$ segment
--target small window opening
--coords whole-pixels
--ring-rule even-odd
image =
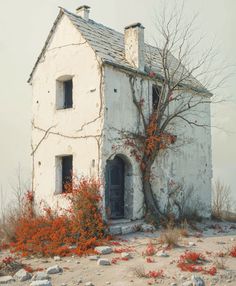
[[[65,192],[66,190],[66,185],[68,184],[72,184],[72,164],[73,158],[71,155],[69,156],[60,157],[62,158],[62,192]]]
[[[73,106],[72,96],[73,86],[72,80],[73,79],[69,80],[63,82],[64,88],[64,106],[65,110],[67,108],[72,108]]]
[[[67,77],[65,80],[57,80],[56,100],[56,108],[59,109],[65,109],[72,108],[73,106],[73,83],[72,79]]]
[[[57,156],[56,159],[56,193],[62,193],[66,192],[66,186],[68,186],[68,184],[72,184],[73,166],[73,156],[71,155],[67,155],[65,156]]]
[[[158,107],[160,96],[160,89],[157,85],[153,85],[152,88],[152,102],[153,110],[156,110]]]

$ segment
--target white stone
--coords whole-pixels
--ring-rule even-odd
[[[95,285],[91,282],[87,282],[86,281],[85,286],[93,286]]]
[[[22,282],[31,279],[32,275],[24,269],[21,269],[15,273],[14,278]]]
[[[15,279],[11,276],[3,276],[1,277],[0,278],[0,284],[7,284],[15,281]]]
[[[48,280],[39,280],[31,282],[30,286],[52,286],[51,282]]]
[[[126,234],[132,233],[135,232],[135,226],[133,225],[124,225],[126,226],[122,226],[121,229],[123,235]]]
[[[112,283],[108,281],[107,280],[106,285],[110,285]]]
[[[144,224],[141,225],[141,229],[140,230],[144,232],[151,232],[155,231],[155,227],[153,225],[144,223]]]
[[[50,279],[50,277],[46,272],[40,271],[38,272],[36,272],[32,278],[32,281],[35,281],[46,280]]]
[[[110,226],[109,229],[110,234],[114,235],[118,235],[122,233],[121,226]]]
[[[188,243],[190,247],[196,246],[196,244],[194,242],[190,242]]]
[[[98,260],[97,263],[99,265],[105,266],[110,265],[111,265],[110,261],[107,259],[102,258]]]
[[[192,283],[193,281],[193,286],[205,286],[205,282],[204,281],[201,277],[194,275],[191,277]]]
[[[61,261],[61,257],[59,256],[54,256],[54,261]]]
[[[57,274],[63,272],[63,269],[57,265],[53,266],[52,266],[47,269],[47,274]]]
[[[132,255],[130,253],[124,252],[122,254],[121,252],[121,257],[124,258],[128,258],[128,259],[132,258]]]
[[[109,246],[97,246],[99,247],[95,247],[95,251],[100,254],[104,254],[102,255],[106,254],[109,254],[113,252],[112,248]]]
[[[159,257],[169,257],[169,254],[165,253],[167,252],[162,251],[161,252],[157,252],[156,256],[157,255]]]

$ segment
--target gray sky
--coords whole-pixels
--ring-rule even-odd
[[[25,180],[30,178],[30,129],[31,107],[31,90],[27,83],[28,77],[58,12],[58,5],[73,11],[80,5],[86,4],[91,7],[91,18],[96,21],[122,32],[125,25],[135,22],[141,22],[145,27],[146,38],[150,38],[155,32],[154,24],[156,15],[161,8],[162,0],[86,0],[82,1],[76,0],[26,0],[16,1],[10,0],[6,1],[0,0],[1,4],[0,23],[0,76],[1,80],[0,89],[0,130],[1,134],[0,149],[0,184],[5,194],[9,197],[11,190],[10,185],[15,183],[18,166],[20,163]],[[236,65],[236,0],[186,0],[185,17],[199,11],[197,22],[199,32],[206,35],[202,47],[206,46],[214,39],[222,61]],[[232,98],[227,103],[219,105],[213,108],[213,124],[223,128],[229,132],[225,132],[217,129],[213,130],[213,153],[214,177],[219,178],[231,186],[236,199],[236,184],[235,180],[236,168],[236,98],[234,92],[236,88],[236,78],[235,73],[225,87],[217,91],[219,94]],[[168,3],[172,5],[175,1],[169,0]]]

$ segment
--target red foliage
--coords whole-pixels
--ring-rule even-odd
[[[114,253],[118,253],[131,252],[135,250],[131,247],[126,247],[128,248],[114,248],[113,251]]]
[[[157,251],[153,244],[150,242],[149,242],[145,250],[142,254],[144,255],[142,256],[151,256],[155,255]]]
[[[115,246],[121,246],[122,244],[120,242],[116,241],[112,241],[111,240],[110,245]]]
[[[5,242],[1,243],[0,244],[0,250],[4,250],[9,249],[10,246],[9,243],[3,243]]]
[[[127,257],[114,257],[113,259],[112,257],[111,263],[113,264],[117,264],[118,261],[127,261],[130,259]]]
[[[13,263],[14,261],[15,263],[15,259],[13,257],[9,256],[6,257],[5,256],[2,260],[2,263],[6,265],[9,265]]]
[[[216,273],[216,268],[214,267],[207,269],[202,266],[203,263],[206,262],[205,256],[200,253],[188,251],[181,255],[177,265],[182,271],[197,272],[202,272],[206,274],[215,275]]]
[[[35,216],[32,206],[33,200],[32,193],[27,193],[25,202],[24,213],[20,219],[16,231],[16,242],[12,243],[13,250],[22,254],[22,256],[27,256],[36,254],[40,254],[44,256],[52,256],[56,255],[65,256],[73,253],[80,255],[94,253],[94,247],[103,243],[103,240],[108,239],[106,232],[106,226],[103,221],[102,217],[101,208],[100,183],[93,179],[87,179],[83,178],[78,182],[75,178],[72,184],[66,186],[67,192],[65,195],[69,202],[70,207],[60,214],[54,212],[49,208],[44,210],[44,214]],[[69,247],[73,245],[77,247]]]
[[[149,257],[147,257],[146,260],[147,263],[154,263],[155,261],[153,258]]]
[[[236,245],[232,247],[230,251],[229,255],[233,257],[236,257]]]
[[[149,271],[147,274],[148,277],[151,278],[156,278],[154,279],[159,278],[163,278],[164,276],[164,271],[162,270],[158,270],[160,271]]]

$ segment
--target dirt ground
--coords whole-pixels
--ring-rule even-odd
[[[151,233],[137,233],[123,236],[116,239],[121,245],[112,246],[113,249],[128,249],[132,257],[127,261],[119,260],[114,264],[103,266],[97,264],[97,261],[92,261],[87,257],[67,257],[55,262],[53,258],[47,259],[40,258],[22,259],[22,262],[27,264],[34,268],[42,268],[46,270],[49,266],[58,265],[63,269],[63,273],[51,275],[51,283],[58,286],[83,285],[90,281],[95,286],[113,285],[114,286],[129,286],[133,285],[137,286],[150,285],[192,285],[187,283],[190,281],[193,274],[200,277],[205,281],[205,285],[223,285],[236,286],[236,258],[228,256],[221,258],[215,258],[220,252],[227,253],[232,246],[236,246],[236,223],[221,223],[209,221],[204,223],[198,224],[198,228],[203,231],[202,233],[192,230],[190,232],[190,236],[181,239],[179,246],[165,251],[170,256],[166,257],[160,257],[156,254],[151,257],[155,262],[147,263],[147,257],[143,257],[143,253],[147,247],[147,244],[152,241],[156,249],[161,249],[162,245],[158,244],[158,240],[161,230]],[[213,276],[208,274],[185,272],[181,271],[177,266],[177,262],[179,258],[186,250],[189,250],[202,253],[206,257],[207,261],[204,265],[207,269],[215,265],[216,267],[216,259],[224,264],[225,269],[217,269],[217,273]],[[144,268],[146,272],[152,270],[154,271],[163,270],[164,274],[164,278],[157,278],[156,280],[149,278],[141,278],[137,277],[133,269]],[[113,253],[106,255],[101,255],[100,258],[107,258],[110,262],[114,258],[121,257],[120,253]],[[23,282],[11,282],[11,286],[26,285],[30,285],[31,280]],[[7,251],[0,252],[0,260],[9,255],[10,255]]]

